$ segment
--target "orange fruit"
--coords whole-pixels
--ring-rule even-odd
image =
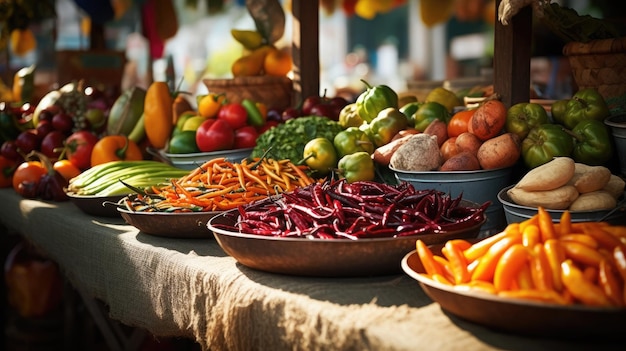
[[[12,52],[18,56],[22,56],[35,49],[37,44],[33,32],[29,29],[19,30],[21,29],[14,29],[11,33],[10,40],[10,44]]]
[[[265,58],[267,54],[273,47],[266,45],[254,50],[249,54],[240,57],[233,63],[231,67],[231,71],[234,77],[247,76],[254,76],[263,74],[264,64]]]
[[[264,64],[264,68],[265,74],[275,76],[284,76],[291,71],[293,63],[292,58],[290,52],[285,50],[280,50],[276,48],[270,50],[265,57]]]

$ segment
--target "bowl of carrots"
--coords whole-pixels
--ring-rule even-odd
[[[239,162],[233,162],[223,157],[213,159],[199,164],[187,174],[177,179],[173,179],[168,183],[152,188],[149,193],[138,193],[126,196],[117,203],[117,210],[125,220],[145,233],[162,236],[193,237],[210,237],[214,234],[206,227],[207,221],[217,214],[294,189],[300,186],[305,186],[317,181],[306,173],[306,166],[296,165],[287,160],[276,160],[269,158],[244,159]]]
[[[234,149],[217,151],[180,154],[176,154],[164,152],[159,153],[161,157],[169,161],[173,165],[182,169],[191,170],[208,161],[214,159],[224,158],[232,162],[239,162],[250,156],[253,149],[251,148],[242,148],[238,149]]]

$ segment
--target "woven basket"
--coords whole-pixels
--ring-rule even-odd
[[[286,77],[278,76],[252,76],[250,77],[237,77],[230,79],[208,79],[202,80],[210,93],[224,93],[228,101],[238,103],[245,99],[249,99],[258,102],[262,102],[269,108],[283,109],[291,106],[293,95],[293,85],[292,80]]]
[[[605,99],[613,114],[626,111],[626,37],[621,38],[594,40],[587,43],[573,42],[566,44],[563,49],[563,54],[568,58],[575,81],[579,88],[595,88]]]

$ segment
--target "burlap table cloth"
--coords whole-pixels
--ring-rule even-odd
[[[597,349],[602,345],[532,338],[495,332],[445,313],[423,293],[417,282],[403,274],[386,277],[331,279],[286,276],[256,271],[242,266],[223,252],[215,240],[161,238],[140,233],[121,219],[94,217],[84,214],[71,202],[53,203],[22,199],[11,189],[1,189],[0,194],[0,219],[4,225],[19,232],[59,264],[69,281],[108,306],[110,317],[130,326],[143,328],[157,336],[179,336],[194,339],[206,350],[533,350],[574,350]]]

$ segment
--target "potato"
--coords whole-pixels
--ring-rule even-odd
[[[532,169],[525,174],[514,187],[528,191],[544,191],[556,189],[568,183],[575,173],[575,161],[568,157],[556,157],[553,160]]]
[[[481,168],[478,159],[475,154],[469,151],[461,151],[461,152],[451,157],[446,161],[443,164],[440,169],[440,171],[467,171],[478,170]]]
[[[611,172],[607,167],[601,166],[591,166],[581,163],[575,163],[575,171],[573,177],[570,179],[569,184],[574,185],[581,194],[595,191],[603,189],[604,187],[609,181],[611,177]]]
[[[606,191],[602,190],[598,190],[582,194],[570,205],[569,210],[572,211],[590,211],[607,210],[615,208],[617,206],[617,202],[613,195]]]
[[[469,132],[464,132],[457,136],[455,142],[458,148],[463,151],[467,151],[471,152],[475,155],[477,155],[479,149],[482,144],[482,142],[478,137],[473,134]]]
[[[437,137],[422,133],[411,135],[408,140],[395,151],[391,157],[389,165],[393,168],[400,170],[411,171],[429,171],[439,169],[442,163],[442,158],[437,141]]]
[[[404,136],[396,139],[395,139],[390,142],[375,149],[372,155],[372,159],[377,163],[385,166],[389,165],[391,158],[394,152],[402,145],[408,141],[413,134],[408,134]]]
[[[429,135],[433,135],[437,137],[437,143],[439,147],[443,144],[446,139],[448,139],[447,129],[447,125],[445,122],[438,119],[435,119],[429,124],[423,132],[424,133]]]
[[[609,180],[603,189],[604,190],[610,193],[616,199],[617,199],[624,195],[625,185],[626,187],[626,182],[619,176],[612,174]]]
[[[509,196],[515,203],[523,206],[536,207],[540,206],[546,209],[563,210],[568,209],[573,202],[578,198],[579,194],[575,187],[572,185],[564,185],[556,189],[541,191],[528,191],[520,188],[514,187],[508,190],[507,193]]]
[[[468,125],[468,131],[476,135],[480,139],[484,141],[498,136],[502,131],[506,123],[507,109],[503,102],[496,100],[488,100],[480,105],[470,119]]]
[[[492,169],[510,167],[516,163],[520,157],[521,153],[521,146],[519,137],[515,134],[511,133],[506,133],[487,140],[482,143],[477,153],[477,157],[482,168],[483,169]]]
[[[460,148],[456,145],[456,137],[449,137],[440,147],[440,151],[442,155],[443,161],[444,162],[446,161],[453,156],[461,152]]]

